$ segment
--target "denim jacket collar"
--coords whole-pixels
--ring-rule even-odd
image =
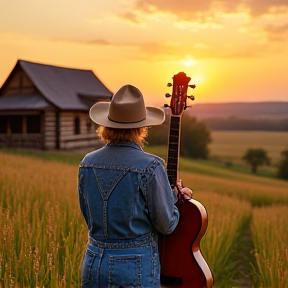
[[[124,142],[116,144],[109,143],[105,145],[107,146],[110,147],[126,147],[133,148],[139,150],[143,150],[137,143],[130,141],[128,142]]]

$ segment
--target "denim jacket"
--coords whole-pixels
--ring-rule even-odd
[[[134,142],[127,142],[115,145],[108,144],[100,149],[87,154],[80,163],[79,172],[79,198],[81,210],[89,230],[89,236],[98,241],[118,241],[136,238],[151,233],[154,229],[163,234],[168,234],[172,232],[178,224],[179,218],[179,212],[177,208],[174,204],[177,199],[170,186],[164,166],[164,161],[160,158],[154,155],[146,153]]]

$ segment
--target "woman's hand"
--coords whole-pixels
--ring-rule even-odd
[[[180,179],[177,183],[177,186],[174,187],[174,193],[175,193],[177,197],[179,192],[184,195],[184,198],[189,200],[190,199],[191,199],[193,195],[193,191],[190,188],[186,187],[182,187],[182,182]]]
[[[182,187],[184,188],[180,189],[181,194],[183,194],[185,199],[189,199],[188,200],[192,198],[193,192],[190,188],[186,187]]]

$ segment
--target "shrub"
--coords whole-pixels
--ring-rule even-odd
[[[270,163],[270,159],[267,154],[266,150],[265,150],[261,148],[249,148],[243,156],[242,159],[247,163],[250,165],[252,173],[256,173],[259,165],[260,166],[261,166],[265,164],[269,165]]]
[[[281,152],[282,157],[278,165],[278,167],[277,176],[282,179],[288,179],[288,149],[285,150]]]

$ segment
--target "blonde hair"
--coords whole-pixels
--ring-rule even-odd
[[[131,141],[136,143],[142,147],[144,146],[145,142],[145,138],[147,137],[148,133],[148,129],[147,127],[143,127],[131,129],[120,129],[112,128],[101,126],[99,126],[96,131],[101,140],[105,143],[119,144],[120,143],[125,142],[129,142]]]

